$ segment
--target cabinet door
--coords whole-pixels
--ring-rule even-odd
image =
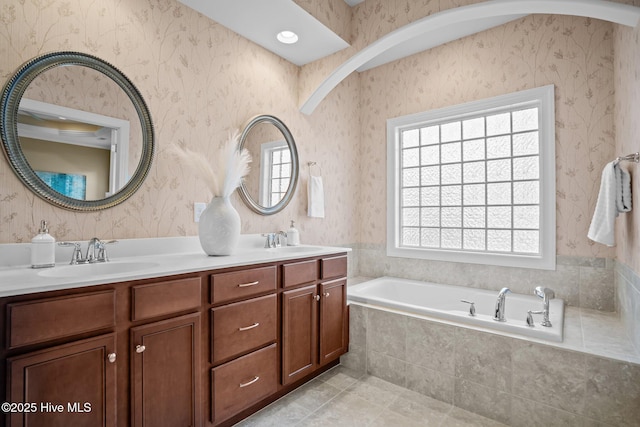
[[[340,279],[320,284],[320,293],[321,297],[320,304],[320,364],[322,365],[334,360],[346,352],[348,347],[347,338],[347,330],[346,279]]]
[[[282,317],[283,331],[283,348],[282,352],[283,364],[282,383],[286,385],[291,383],[313,371],[317,366],[317,309],[318,303],[317,298],[316,285],[309,286],[289,291],[283,292]]]
[[[200,350],[200,313],[191,314],[134,328],[131,331],[132,422],[133,426],[171,427],[176,426],[201,426],[200,383],[201,372],[199,368]]]
[[[116,426],[116,391],[115,334],[109,334],[47,349],[8,359],[9,391],[7,398],[8,402],[31,404],[25,413],[12,413],[10,417],[10,427],[22,426],[77,427]]]

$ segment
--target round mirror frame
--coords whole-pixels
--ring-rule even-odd
[[[287,127],[281,120],[274,116],[268,115],[258,115],[250,120],[243,130],[239,140],[239,151],[244,148],[248,135],[252,128],[261,123],[266,123],[274,125],[283,135],[288,147],[291,152],[291,179],[289,185],[283,197],[278,203],[273,206],[269,207],[262,206],[251,197],[243,181],[238,189],[241,198],[250,209],[261,215],[271,215],[279,212],[285,208],[293,197],[297,184],[299,172],[299,166],[298,155],[295,141],[291,133]]]
[[[0,135],[2,139],[2,148],[12,168],[20,180],[38,196],[56,206],[75,211],[95,211],[112,207],[128,199],[139,189],[149,172],[155,152],[154,131],[149,110],[141,94],[129,79],[115,67],[99,58],[86,54],[75,52],[58,52],[43,55],[35,58],[22,65],[4,87],[0,104]],[[29,164],[21,148],[17,128],[18,111],[21,99],[30,83],[39,75],[45,71],[55,67],[69,65],[84,66],[101,72],[115,81],[131,100],[140,120],[142,131],[142,153],[137,169],[124,187],[114,194],[103,199],[93,200],[81,200],[68,197],[52,189],[37,176]]]

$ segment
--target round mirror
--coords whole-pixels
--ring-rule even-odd
[[[129,79],[113,66],[98,58],[85,54],[73,52],[61,52],[40,56],[24,64],[5,85],[0,105],[0,134],[5,155],[18,178],[38,196],[59,207],[79,211],[92,211],[112,207],[126,200],[139,188],[149,172],[154,153],[154,136],[150,113],[141,95]]]
[[[286,125],[276,117],[268,115],[260,115],[251,119],[244,129],[240,137],[240,150],[246,148],[253,158],[251,172],[244,179],[238,190],[243,201],[254,211],[263,215],[270,215],[281,211],[290,201],[294,193],[297,184],[299,168],[297,151],[294,139]]]

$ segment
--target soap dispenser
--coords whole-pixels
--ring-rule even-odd
[[[38,233],[31,241],[31,268],[38,268],[55,267],[55,238],[48,233],[47,222],[42,219]]]
[[[290,227],[287,232],[287,245],[290,246],[296,246],[300,245],[300,236],[299,232],[294,226],[294,222],[292,219]]]

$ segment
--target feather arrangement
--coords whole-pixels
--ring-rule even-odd
[[[200,154],[186,148],[180,147],[175,147],[175,152],[184,163],[196,172],[199,177],[205,182],[214,197],[229,197],[234,190],[240,186],[243,177],[249,173],[250,167],[251,157],[247,149],[238,150],[239,134],[237,130],[230,134],[229,139],[223,146],[219,156],[218,156],[210,163]]]

